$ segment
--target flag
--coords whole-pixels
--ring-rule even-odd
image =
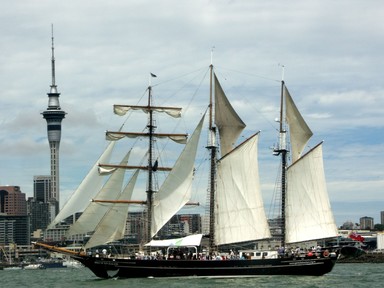
[[[158,168],[158,161],[157,159],[154,163],[154,165],[152,167],[152,171],[156,172]]]
[[[151,73],[149,74],[153,77],[157,77],[155,74]]]
[[[351,232],[348,237],[352,239],[353,240],[361,242],[365,242],[363,241],[365,240],[363,236],[360,235],[355,232]]]

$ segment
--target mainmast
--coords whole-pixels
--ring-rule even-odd
[[[209,114],[209,143],[207,147],[210,151],[210,179],[209,192],[210,198],[209,196],[210,201],[209,205],[210,210],[209,214],[210,218],[209,223],[209,250],[210,252],[214,251],[215,247],[215,196],[216,171],[216,160],[217,148],[215,143],[216,137],[216,128],[213,124],[213,66],[211,62],[210,69],[210,91]]]
[[[285,114],[284,113],[284,85],[285,87],[284,78],[284,66],[282,66],[282,74],[281,89],[280,102],[279,137],[279,147],[274,150],[274,155],[281,155],[281,228],[281,247],[285,247],[286,223],[285,211],[286,195],[286,179],[287,157],[287,153],[288,153],[286,141],[286,131],[284,123]]]

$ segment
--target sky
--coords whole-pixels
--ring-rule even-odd
[[[5,0],[0,11],[1,28],[0,81],[0,185],[18,185],[28,198],[33,196],[33,176],[50,174],[49,149],[45,121],[40,113],[47,109],[49,88],[51,83],[51,25],[54,31],[56,77],[61,107],[67,114],[62,123],[62,137],[60,147],[60,188],[62,205],[76,188],[106,146],[104,130],[117,130],[124,121],[112,113],[112,104],[145,104],[145,95],[150,71],[159,77],[151,79],[158,104],[187,107],[184,119],[179,126],[181,133],[191,133],[207,104],[207,78],[202,78],[212,62],[223,87],[241,117],[247,124],[245,135],[261,130],[260,143],[260,177],[266,205],[271,201],[276,176],[275,169],[278,161],[270,149],[276,142],[277,117],[279,109],[280,81],[282,76],[292,96],[314,134],[310,147],[323,140],[324,160],[329,196],[337,224],[341,225],[346,221],[358,222],[361,216],[373,217],[375,223],[380,223],[380,211],[384,211],[384,87],[382,68],[384,61],[384,24],[382,17],[384,2],[380,0],[263,1],[173,0],[156,1],[140,0],[91,1]],[[126,124],[136,129],[143,126],[130,117]]]

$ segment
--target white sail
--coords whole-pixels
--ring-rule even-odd
[[[220,140],[221,154],[222,156],[226,154],[233,149],[236,141],[242,131],[246,126],[244,122],[240,118],[237,114],[228,100],[215,74],[214,76],[215,84],[215,123],[219,130]]]
[[[337,237],[338,233],[337,227],[334,220],[327,191],[323,165],[322,146],[322,142],[289,167],[287,171],[287,188],[286,211],[286,243],[292,243],[325,238]]]
[[[96,202],[87,202],[89,203],[87,207],[77,221],[71,226],[66,235],[67,237],[78,234],[82,234],[93,231],[96,227],[104,215],[108,210],[109,206],[104,204],[100,204]],[[98,200],[108,200],[117,198],[121,191],[125,173],[125,169],[119,168],[112,174],[102,188],[95,197]],[[130,150],[125,156],[119,165],[126,165],[130,154]]]
[[[122,105],[121,105],[114,105],[114,113],[120,116],[124,116],[128,111],[133,110],[141,110],[146,113],[150,112],[149,111],[149,107],[145,106]],[[158,112],[163,112],[175,118],[177,118],[181,117],[181,108],[167,107],[156,107],[152,106],[150,110]]]
[[[146,137],[150,135],[147,133],[135,133],[119,132],[115,132],[107,131],[106,134],[106,140],[111,141],[117,141],[122,139],[126,137],[131,138]],[[180,135],[174,134],[176,135],[168,134],[161,134],[156,133],[152,134],[157,138],[168,138],[173,141],[180,144],[186,144],[187,140],[187,139],[186,135],[182,135],[181,133]]]
[[[219,161],[217,169],[217,188],[216,195],[217,205],[215,211],[215,218],[216,222],[215,227],[216,245],[269,238],[270,232],[265,213],[260,189],[258,165],[257,154],[258,156],[258,134],[255,134]]]
[[[200,246],[203,234],[195,234],[184,237],[174,239],[158,240],[152,240],[148,243],[143,246],[160,247],[177,247],[196,246]]]
[[[89,248],[104,244],[124,238],[126,224],[128,213],[129,205],[126,203],[114,203],[116,204],[111,204],[108,211],[97,226],[94,232],[88,242],[86,243],[85,248]],[[136,170],[132,177],[120,195],[117,200],[131,200],[132,195],[136,182],[140,170]]]
[[[201,131],[204,120],[204,115],[192,135],[168,176],[157,193],[155,194],[152,217],[151,238],[169,221],[174,214],[175,214],[190,200],[193,176],[194,164]]]
[[[83,211],[88,203],[83,199],[92,199],[95,195],[101,188],[102,184],[103,177],[100,176],[98,172],[98,163],[105,163],[109,161],[112,152],[115,145],[115,142],[110,142],[105,150],[96,162],[78,187],[65,204],[53,221],[49,224],[48,229],[52,228],[68,217],[78,212]]]
[[[313,134],[298,110],[286,86],[285,85],[283,90],[286,103],[286,113],[287,121],[289,125],[291,148],[292,161],[294,162],[300,158],[307,142]]]

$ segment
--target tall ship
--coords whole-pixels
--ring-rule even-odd
[[[106,150],[51,225],[52,228],[62,219],[79,211],[83,203],[89,203],[76,223],[71,226],[69,235],[93,232],[81,253],[39,242],[35,244],[46,249],[67,254],[80,262],[100,278],[175,277],[193,276],[208,277],[232,277],[262,275],[324,275],[332,270],[338,258],[338,251],[323,247],[293,253],[287,247],[297,247],[298,243],[334,238],[338,235],[326,187],[321,142],[309,151],[303,152],[312,133],[296,106],[284,82],[281,82],[280,98],[279,143],[273,152],[280,160],[280,212],[278,229],[281,241],[279,248],[266,250],[250,249],[234,251],[227,248],[238,243],[249,243],[271,238],[271,228],[265,213],[260,186],[258,162],[258,132],[236,146],[237,141],[246,125],[236,112],[226,96],[211,64],[209,68],[209,95],[205,112],[190,137],[186,134],[157,133],[154,115],[161,112],[173,117],[181,117],[181,108],[153,106],[152,85],[148,86],[147,105],[114,105],[114,114],[121,115],[137,110],[147,113],[146,131],[142,132],[107,131],[106,136],[110,143]],[[195,162],[204,122],[208,122],[208,143],[205,148],[208,152],[210,165],[208,186],[209,212],[209,231],[207,235],[195,234],[183,238],[160,240],[156,238],[158,232],[184,205],[192,205],[191,194],[195,171]],[[148,251],[163,251],[162,255],[125,255],[117,253],[95,253],[95,248],[123,238],[129,207],[135,204],[143,205],[146,219],[143,230],[144,248]],[[115,141],[126,137],[143,139],[148,144],[144,165],[130,165],[130,155],[134,150],[130,149],[118,165],[106,164]],[[154,149],[156,141],[166,137],[185,146],[172,167],[163,167]],[[99,172],[112,173],[108,180],[96,195],[92,195]],[[159,187],[155,184],[158,171],[168,171],[167,176]],[[135,200],[132,196],[136,186],[142,190],[145,200]],[[122,188],[124,175],[127,169],[134,170],[126,186]],[[146,173],[146,188],[138,184],[138,174]],[[203,246],[202,239],[208,240]]]

